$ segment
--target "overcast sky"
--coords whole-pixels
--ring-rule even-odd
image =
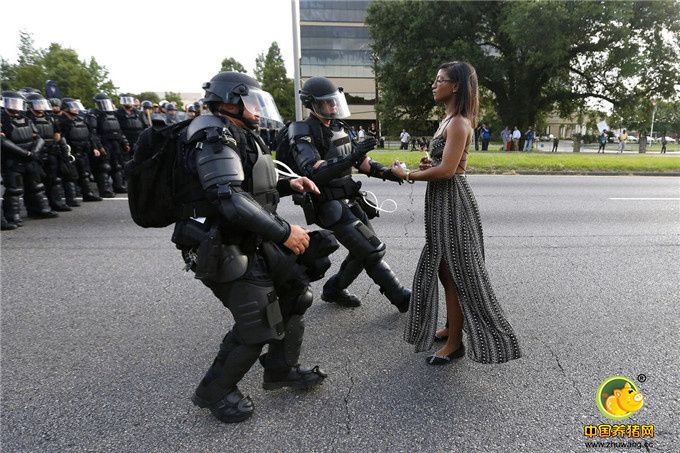
[[[121,0],[104,2],[78,0],[56,1],[34,0],[29,4],[21,2],[4,2],[2,9],[3,20],[0,29],[0,56],[16,64],[19,41],[19,31],[24,30],[32,34],[36,48],[47,48],[53,41],[76,51],[81,59],[89,60],[92,55],[109,70],[110,77],[121,93],[151,91],[200,92],[202,84],[219,71],[222,59],[232,57],[241,62],[252,76],[257,54],[267,51],[273,41],[277,41],[281,49],[289,77],[293,75],[292,50],[291,0],[193,0],[182,2],[183,6],[170,6],[170,2]]]

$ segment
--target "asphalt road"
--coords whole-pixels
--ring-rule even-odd
[[[679,357],[680,245],[680,182],[679,178],[629,177],[469,176],[480,206],[485,232],[487,265],[495,291],[520,339],[525,357],[504,365],[481,365],[466,359],[448,367],[432,368],[401,339],[405,322],[363,273],[350,289],[362,298],[363,306],[351,311],[320,301],[320,283],[315,284],[317,299],[308,312],[303,363],[320,364],[330,375],[324,384],[308,393],[262,390],[259,364],[248,373],[240,387],[253,398],[257,410],[251,420],[238,425],[223,425],[188,400],[212,359],[232,317],[201,283],[182,271],[182,259],[169,241],[171,229],[140,229],[130,221],[125,200],[90,203],[55,220],[29,221],[18,231],[2,232],[2,452],[113,451],[117,452],[332,451],[584,451],[583,425],[609,423],[595,407],[595,390],[604,379],[614,375],[647,376],[639,385],[645,397],[644,407],[624,424],[655,424],[655,436],[649,451],[680,451]],[[376,218],[374,226],[388,246],[386,259],[403,282],[409,286],[424,239],[422,207],[425,184],[403,185],[364,180],[364,187],[398,202],[399,211]],[[301,211],[286,200],[279,209],[285,217],[302,223]],[[337,251],[332,270],[336,270],[344,254]]]

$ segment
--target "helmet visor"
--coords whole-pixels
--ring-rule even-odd
[[[72,101],[68,101],[64,103],[64,108],[68,110],[72,110],[74,109],[80,111],[84,111],[85,109],[81,102],[76,100]]]
[[[248,94],[246,95],[240,95],[244,105],[244,108],[254,115],[259,116],[261,125],[267,123],[267,121],[283,125],[283,121],[280,115],[273,98],[270,93],[259,89],[249,87]]]
[[[31,106],[31,109],[35,111],[49,111],[51,110],[51,106],[47,100],[45,99],[39,99],[37,100],[33,100],[29,101]]]
[[[119,99],[119,101],[121,105],[129,105],[131,106],[135,104],[134,99],[133,97],[125,96],[121,96]]]
[[[10,110],[25,111],[26,109],[24,100],[20,98],[8,97],[3,97],[2,103],[4,108]]]
[[[312,108],[317,115],[327,119],[341,119],[349,117],[350,113],[344,93],[338,90],[328,95],[319,97],[315,97],[312,102]]]
[[[106,99],[102,100],[97,100],[96,102],[97,106],[101,111],[110,112],[115,111],[115,109],[114,105],[110,99]]]

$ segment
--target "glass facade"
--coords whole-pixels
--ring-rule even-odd
[[[300,21],[333,22],[364,22],[366,11],[370,1],[320,1],[300,0]]]
[[[323,76],[334,80],[338,86],[345,88],[348,104],[363,107],[362,112],[368,108],[374,112],[368,116],[366,112],[361,119],[366,120],[375,117],[373,106],[376,97],[370,34],[364,22],[369,1],[322,1],[300,0],[300,44],[301,50],[300,71],[303,79],[315,76]]]

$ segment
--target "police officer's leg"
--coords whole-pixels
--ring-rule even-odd
[[[343,262],[338,273],[328,279],[323,288],[322,296],[322,300],[349,307],[357,307],[361,305],[360,300],[354,295],[348,292],[346,288],[355,280],[363,268],[363,261],[354,255],[350,252]],[[342,229],[345,225],[353,222],[357,220],[355,215],[350,211],[346,203],[335,200],[323,203],[319,208],[317,213],[319,225],[324,228],[331,229],[335,233],[337,229]],[[349,250],[346,244],[342,241],[341,237],[336,235],[337,240]]]
[[[31,217],[42,218],[51,218],[58,217],[57,213],[51,210],[48,198],[45,192],[45,186],[43,182],[45,174],[40,164],[36,161],[25,164],[24,179],[24,185],[25,191],[24,200],[28,215]]]
[[[284,326],[279,304],[272,281],[268,279],[266,265],[260,256],[255,255],[249,270],[241,279],[226,283],[204,282],[231,312],[235,322],[233,329],[226,335],[215,360],[196,390],[193,400],[199,407],[208,407],[217,418],[224,422],[239,422],[251,416],[253,409],[252,401],[240,393],[237,384],[257,359],[265,342],[282,339],[284,334]]]
[[[310,367],[301,367],[299,361],[305,328],[304,319],[304,313],[311,306],[313,299],[313,293],[305,281],[302,285],[285,285],[285,287],[277,287],[280,297],[285,329],[285,335],[283,339],[270,342],[268,352],[260,357],[260,361],[264,368],[263,388],[269,390],[285,387],[291,387],[299,389],[308,389],[322,382],[326,375],[318,366]]]
[[[394,274],[382,260],[386,249],[385,245],[376,235],[361,208],[355,205],[350,211],[351,215],[343,214],[343,219],[355,219],[347,223],[341,222],[332,228],[338,241],[346,247],[354,258],[361,261],[367,273],[375,283],[379,285],[381,291],[400,312],[407,312],[410,298],[410,291],[399,284]]]
[[[19,226],[23,225],[21,217],[21,199],[24,193],[23,175],[20,172],[16,161],[10,160],[3,162],[3,173],[4,171],[3,183],[6,189],[4,196],[4,202],[3,206],[5,218],[11,223]]]
[[[108,142],[104,142],[104,146],[106,150],[106,154],[103,154],[97,157],[93,155],[91,162],[94,175],[100,196],[106,198],[111,198],[115,197],[112,185],[112,181],[110,175],[111,170],[109,150],[111,146],[107,146]]]
[[[48,152],[44,161],[43,160],[45,172],[47,175],[45,182],[47,189],[47,194],[50,206],[54,211],[71,211],[71,208],[66,204],[64,187],[59,168],[59,156],[49,151]]]
[[[75,154],[75,163],[78,174],[78,184],[81,190],[83,201],[87,202],[94,201],[100,201],[103,199],[96,195],[93,190],[92,185],[94,178],[91,169],[90,159],[85,151],[80,151]]]
[[[17,228],[17,225],[9,221],[6,215],[5,207],[8,204],[5,202],[5,195],[6,193],[5,188],[5,184],[4,180],[0,175],[0,212],[1,228],[3,231],[8,230],[12,230]]]
[[[123,166],[124,162],[120,143],[115,141],[110,142],[110,156],[111,174],[113,190],[116,193],[127,193],[127,189],[123,174]]]

